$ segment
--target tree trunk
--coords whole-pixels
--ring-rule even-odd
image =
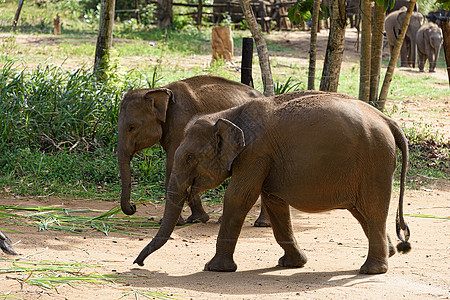
[[[371,62],[370,83],[370,94],[369,101],[374,104],[377,100],[379,85],[381,69],[382,57],[382,53],[384,25],[385,16],[384,11],[384,6],[379,6],[375,2],[373,12],[372,35]]]
[[[403,43],[413,10],[416,4],[416,0],[411,0],[408,6],[404,21],[401,27],[399,35],[395,43],[391,56],[388,67],[381,90],[379,98],[377,102],[377,106],[380,110],[384,110],[387,97],[389,89],[390,83],[392,80],[393,75],[398,57]]]
[[[157,3],[157,12],[158,28],[160,29],[165,28],[169,28],[172,26],[173,20],[173,9],[172,11],[173,1],[171,0],[158,0]]]
[[[332,0],[330,4],[330,29],[324,65],[320,87],[320,91],[327,91],[336,92],[338,87],[340,71],[343,56],[346,24],[347,19],[346,15],[345,0]]]
[[[97,41],[95,54],[94,71],[97,75],[97,78],[101,80],[105,80],[105,70],[107,69],[109,60],[109,56],[112,45],[112,39],[114,18],[115,6],[115,0],[101,0],[100,20],[99,27],[99,31]]]
[[[261,31],[259,27],[250,5],[249,0],[241,0],[241,4],[243,8],[245,15],[246,19],[255,42],[259,59],[263,84],[264,88],[264,96],[274,96],[274,87],[270,64],[268,51],[267,46]]]
[[[371,60],[371,2],[368,0],[360,0],[361,20],[361,29],[362,27],[361,36],[361,41],[360,64],[360,78],[359,95],[359,99],[365,102],[369,102],[370,88],[370,82]]]
[[[447,21],[441,21],[441,25],[440,25],[442,30],[443,36],[444,53],[446,62],[448,76],[449,82],[449,87],[450,85],[450,20],[445,20]]]
[[[316,55],[317,37],[317,33],[319,18],[319,13],[321,0],[314,0],[313,10],[312,15],[311,31],[310,52],[309,68],[308,81],[308,90],[315,90],[315,82],[316,60]]]

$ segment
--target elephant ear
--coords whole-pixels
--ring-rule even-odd
[[[221,118],[216,122],[214,126],[215,130],[216,146],[216,150],[219,158],[226,167],[228,171],[231,171],[231,167],[233,162],[245,146],[245,142],[244,135],[243,131],[236,125],[230,121],[226,119]]]
[[[162,122],[166,122],[166,115],[169,102],[171,99],[173,102],[173,95],[172,91],[166,88],[155,89],[150,91],[145,94],[144,99],[149,101],[153,112],[156,118]]]

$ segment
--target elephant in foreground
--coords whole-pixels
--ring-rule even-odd
[[[171,173],[175,151],[182,140],[185,126],[194,115],[201,113],[210,113],[230,108],[246,102],[250,99],[264,96],[259,92],[246,85],[216,76],[198,76],[171,83],[161,88],[153,89],[140,89],[131,91],[126,94],[121,104],[118,120],[118,161],[122,184],[121,199],[121,207],[124,213],[128,215],[134,214],[136,210],[135,206],[130,206],[131,180],[130,162],[133,156],[137,151],[150,147],[159,142],[167,154],[166,177],[166,187]],[[189,204],[193,214],[187,218],[187,222],[208,221],[209,217],[203,208],[199,197],[195,196]],[[260,217],[255,221],[255,226],[270,226],[268,218],[262,209]],[[180,216],[179,225],[183,225],[184,221]]]
[[[416,35],[418,56],[418,65],[420,72],[424,72],[424,66],[427,59],[429,60],[429,72],[435,72],[436,63],[438,58],[441,45],[442,45],[443,39],[442,31],[440,27],[434,23],[430,22],[421,26]]]
[[[401,61],[400,63],[401,67],[406,67],[410,66],[415,67],[416,57],[416,36],[417,32],[422,25],[424,20],[424,18],[422,14],[418,12],[413,12],[410,21],[401,49],[400,53],[400,57]],[[396,41],[399,35],[401,27],[405,18],[407,8],[404,6],[398,10],[391,13],[386,17],[385,22],[385,26],[386,34],[390,48],[391,55]]]
[[[235,271],[237,267],[233,259],[236,243],[247,213],[261,194],[262,202],[269,216],[275,238],[285,253],[277,262],[280,267],[302,267],[307,261],[306,255],[298,246],[292,231],[289,206],[305,212],[313,213],[337,209],[348,209],[360,223],[369,241],[369,249],[366,261],[359,272],[373,274],[386,272],[388,268],[388,258],[396,252],[385,229],[390,201],[393,177],[396,166],[396,146],[401,150],[402,156],[400,191],[397,218],[397,235],[402,241],[397,247],[400,252],[410,251],[409,230],[403,218],[403,201],[408,159],[408,141],[397,123],[366,103],[342,94],[330,93],[303,94],[296,92],[273,97],[256,99],[237,107],[212,114],[194,117],[186,126],[184,139],[177,150],[167,192],[167,199],[162,225],[154,238],[141,252],[134,262],[142,266],[145,258],[165,244],[173,231],[185,201],[189,201],[201,192],[215,187],[231,176],[225,195],[224,209],[216,246],[216,255],[204,266],[207,271]]]

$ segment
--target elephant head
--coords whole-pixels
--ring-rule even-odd
[[[135,206],[130,206],[131,179],[130,160],[137,151],[150,147],[158,142],[161,138],[163,131],[162,125],[166,120],[166,114],[169,102],[173,97],[172,91],[166,88],[160,88],[158,89],[141,89],[132,91],[126,94],[121,104],[118,120],[118,161],[122,184],[121,201],[121,207],[124,213],[130,215],[134,214],[136,210]]]
[[[141,266],[145,258],[153,252],[159,249],[169,238],[174,229],[183,207],[185,201],[189,202],[193,197],[204,191],[218,186],[227,178],[231,175],[231,170],[233,162],[245,146],[244,134],[242,130],[229,120],[220,118],[216,121],[204,119],[192,120],[186,127],[185,137],[175,154],[174,164],[168,186],[165,209],[162,224],[157,234],[152,240],[141,252],[138,257],[134,262]]]

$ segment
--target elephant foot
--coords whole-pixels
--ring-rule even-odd
[[[396,254],[396,252],[395,247],[391,244],[389,244],[389,257],[391,257]]]
[[[419,72],[424,72],[424,69],[419,69]]]
[[[381,260],[367,259],[366,261],[360,269],[359,273],[362,274],[377,274],[386,273],[388,269],[388,265],[387,260]]]
[[[260,214],[260,215],[257,219],[254,224],[255,227],[271,227],[271,224],[269,219],[267,215],[265,214]]]
[[[433,69],[432,71],[430,68],[429,72],[432,73],[437,72]]]
[[[187,218],[186,222],[189,223],[198,223],[200,222],[205,223],[210,219],[209,215],[205,212],[204,211],[201,213],[193,213]]]
[[[280,258],[278,262],[278,266],[290,268],[298,268],[302,267],[306,264],[307,260],[307,259],[306,255],[302,252],[300,252],[295,255],[288,255],[286,254]]]
[[[181,226],[186,224],[186,221],[183,219],[184,218],[180,216],[177,222],[176,226]],[[162,224],[163,219],[160,219],[158,223],[161,224]]]
[[[204,271],[226,272],[232,272],[236,271],[237,267],[237,266],[232,257],[233,256],[228,256],[226,257],[222,256],[220,257],[216,255],[204,266]]]

